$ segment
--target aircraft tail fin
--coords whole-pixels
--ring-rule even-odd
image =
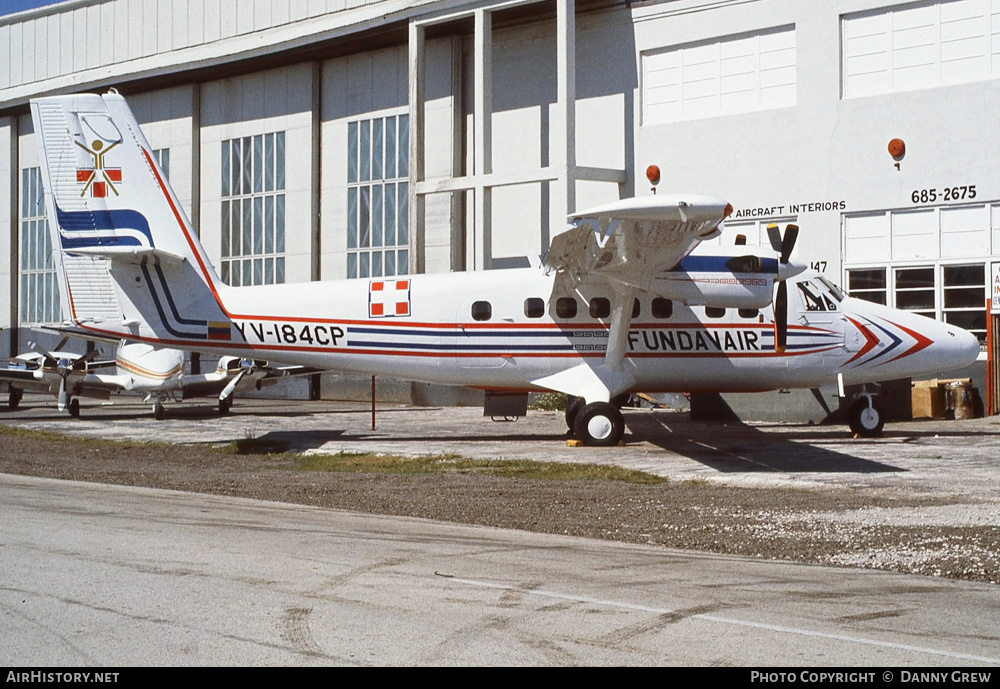
[[[209,339],[223,339],[223,331],[231,331],[221,294],[225,291],[178,200],[152,154],[152,150],[123,97],[113,91],[103,95],[86,94],[41,98],[31,102],[45,195],[64,308],[71,322],[100,334],[153,340],[182,346]]]

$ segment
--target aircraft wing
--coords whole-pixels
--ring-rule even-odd
[[[30,382],[39,383],[44,380],[36,376],[36,370],[30,370],[22,368],[14,368],[8,367],[0,370],[0,381],[9,382]]]
[[[273,384],[279,379],[291,377],[299,377],[324,372],[324,370],[311,367],[300,366],[275,367],[262,362],[256,362],[251,366],[238,368],[224,372],[217,371],[205,374],[188,374],[181,377],[182,394],[185,399],[221,395],[236,381],[226,398],[237,389]]]
[[[703,240],[718,236],[718,225],[732,212],[732,207],[720,199],[698,195],[659,195],[647,197],[625,199],[572,215],[569,228],[552,239],[546,262],[547,269],[558,271],[560,278],[571,280],[574,285],[586,277],[603,276],[613,283],[648,290],[654,277],[673,268]]]
[[[638,291],[648,291],[655,277],[677,266],[701,241],[718,236],[720,223],[733,211],[732,206],[718,198],[696,195],[657,195],[648,197],[625,199],[570,216],[570,227],[552,239],[545,263],[549,271],[557,271],[553,296],[572,294],[579,283],[585,280],[604,280],[611,288],[612,308],[605,357],[601,360],[589,360],[567,369],[532,381],[535,385],[591,400],[607,401],[616,394],[633,388],[635,380],[631,370],[625,367],[624,360],[634,298]]]

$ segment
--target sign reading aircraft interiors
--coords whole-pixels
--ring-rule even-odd
[[[847,208],[845,200],[831,200],[833,201],[800,203],[736,209],[731,217],[735,219],[773,217],[788,215],[795,215],[801,213],[809,213],[831,211],[837,210],[841,211]]]

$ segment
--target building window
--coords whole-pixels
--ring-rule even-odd
[[[902,268],[894,270],[894,301],[896,308],[912,311],[933,318],[935,314],[935,272],[933,267],[917,267],[913,268]]]
[[[156,162],[163,174],[164,179],[169,179],[170,156],[170,152],[169,148],[164,148],[162,149],[157,149],[152,151],[152,156]]]
[[[763,32],[733,36],[642,54],[642,121],[644,125],[658,124],[794,106],[796,102],[796,35],[794,27],[783,27]]]
[[[46,218],[40,168],[35,167],[22,170],[21,187],[20,236],[20,320],[21,324],[34,323],[50,323],[58,321],[61,317],[57,282],[52,258],[53,248]]]
[[[975,264],[973,265],[950,265],[942,266],[942,320],[975,333],[981,341],[985,341],[987,324],[985,304],[987,297],[985,264]]]
[[[842,29],[843,83],[843,98],[850,98],[906,91],[997,78],[1000,74],[1000,43],[996,35],[994,9],[983,0],[954,0],[941,2],[925,2],[844,16]]]
[[[348,189],[347,278],[405,275],[409,270],[408,179],[409,126],[407,115],[396,115],[348,123]]]
[[[883,305],[887,305],[887,293],[886,270],[882,268],[872,269],[848,270],[848,292],[854,297],[871,302]]]
[[[879,268],[847,269],[847,280],[851,296],[909,311],[947,322],[972,332],[984,343],[986,336],[986,303],[987,292],[985,263],[953,265],[952,264]]]
[[[1000,226],[1000,204],[945,206],[844,215],[845,281],[852,296],[946,321],[969,330],[985,342],[986,328],[985,304],[988,292],[986,264],[980,258],[991,255],[991,236],[1000,236],[994,228]],[[880,257],[879,265],[873,265],[872,257]]]
[[[221,276],[223,281],[233,286],[284,283],[285,276],[285,133],[277,132],[222,141],[222,227]]]

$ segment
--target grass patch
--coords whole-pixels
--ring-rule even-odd
[[[325,455],[318,454],[304,455],[288,452],[287,442],[258,438],[248,432],[246,437],[210,449],[227,454],[250,455],[276,455],[293,462],[292,470],[356,473],[374,473],[416,475],[448,473],[473,474],[500,477],[561,481],[580,480],[596,480],[619,481],[635,484],[666,484],[670,479],[644,472],[606,465],[547,462],[523,460],[474,460],[451,454],[415,457],[348,452]],[[71,436],[63,433],[25,429],[0,424],[0,437],[21,437],[46,441],[68,441],[93,447],[146,448],[170,444],[165,443],[102,439]]]
[[[567,395],[560,393],[539,393],[532,394],[529,409],[533,410],[548,411],[562,411],[566,409],[567,401]]]
[[[295,469],[305,471],[352,472],[401,474],[465,473],[500,477],[551,480],[609,480],[640,484],[652,484],[667,483],[667,478],[639,471],[604,465],[546,462],[523,460],[473,460],[454,455],[407,457],[361,453],[338,453],[331,455],[308,455],[299,457]]]
[[[151,441],[143,441],[100,438],[77,436],[51,431],[36,430],[0,424],[0,437],[15,437],[54,442],[70,442],[100,447],[119,447],[123,448],[134,447],[146,447],[164,444]]]

